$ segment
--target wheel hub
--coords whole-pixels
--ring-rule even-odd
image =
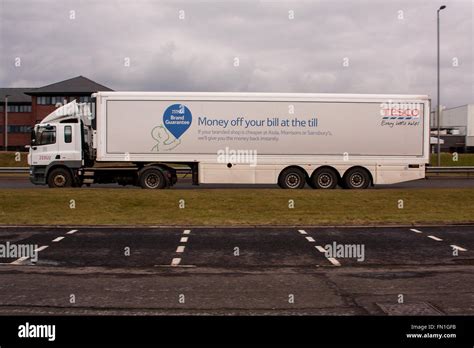
[[[66,177],[65,179],[64,175],[56,175],[54,178],[54,184],[57,186],[64,186],[64,185],[66,181]]]

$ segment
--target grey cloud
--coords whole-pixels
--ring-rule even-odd
[[[77,75],[84,75],[118,90],[224,91],[378,93],[407,93],[430,94],[434,100],[436,92],[436,10],[441,2],[429,0],[398,1],[353,0],[349,1],[121,1],[104,0],[100,1],[0,0],[0,78],[3,86],[39,86]],[[451,106],[473,102],[473,45],[472,2],[467,0],[450,0],[445,2],[448,7],[442,14],[442,103]],[[22,68],[14,68],[14,57],[22,57]],[[460,65],[454,69],[451,63],[453,57],[458,57]],[[178,10],[185,10],[186,20],[178,19]],[[69,10],[76,10],[76,20],[69,20]],[[294,10],[295,20],[288,20],[288,10]],[[130,57],[131,67],[124,67],[124,57]],[[344,57],[349,59],[350,66],[342,67]],[[239,67],[233,66],[235,56],[241,61]],[[403,11],[404,19],[398,20],[399,11]]]

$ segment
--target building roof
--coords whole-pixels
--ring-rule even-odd
[[[112,89],[97,83],[83,76],[78,76],[59,82],[55,83],[31,90],[26,94],[33,95],[51,95],[55,94],[64,95],[91,94],[95,92],[102,91],[112,91]]]
[[[0,103],[4,103],[5,102],[5,98],[8,94],[8,102],[17,103],[31,103],[31,96],[24,94],[27,92],[31,92],[36,89],[34,88],[0,88]]]

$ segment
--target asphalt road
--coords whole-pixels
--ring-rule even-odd
[[[411,188],[474,188],[474,180],[471,178],[437,178],[433,178],[395,184],[389,185],[377,185],[371,189],[388,189]],[[178,179],[178,184],[173,187],[173,189],[205,189],[214,188],[218,189],[227,188],[280,188],[276,185],[252,185],[210,184],[202,184],[198,186],[192,185],[190,178],[185,178],[183,179]],[[49,187],[31,184],[28,178],[24,176],[14,176],[2,175],[0,178],[0,189],[23,188],[38,188],[43,189]],[[137,189],[135,186],[121,186],[117,184],[94,184],[89,188],[114,188]],[[312,189],[306,185],[305,189]],[[83,189],[87,187],[84,185]]]
[[[441,315],[474,314],[474,226],[432,226],[428,227],[292,228],[108,228],[0,227],[0,244],[30,245],[40,249],[37,261],[15,257],[0,257],[0,315],[27,314],[165,314],[243,314],[384,315],[388,314]],[[346,253],[329,254],[325,252],[328,245],[346,249]]]

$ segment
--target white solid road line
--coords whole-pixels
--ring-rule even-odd
[[[47,244],[46,246],[42,246],[35,249],[35,252],[39,252],[47,248],[48,248]]]
[[[456,249],[460,251],[467,251],[467,249],[460,247],[456,245],[449,245],[454,249]]]
[[[176,266],[180,264],[181,260],[181,258],[173,258],[172,261],[171,266]]]
[[[311,237],[306,237],[306,239],[310,242],[315,242],[315,240]]]
[[[335,266],[341,266],[340,262],[336,259],[334,258],[326,258]]]
[[[24,256],[22,257],[21,257],[18,259],[10,263],[11,264],[21,264],[29,258],[30,257]]]
[[[58,237],[55,239],[51,241],[53,242],[58,242],[65,238],[66,237],[60,236],[62,237]]]
[[[79,230],[72,230],[66,233],[67,234],[73,234],[77,232]]]
[[[323,247],[318,245],[319,246],[315,246],[315,248],[319,251],[323,253],[326,253],[326,251]]]
[[[178,247],[176,251],[177,253],[181,253],[184,252],[185,246],[178,246]]]
[[[443,240],[435,236],[430,235],[428,236],[427,237],[432,239],[436,241],[441,241]]]
[[[188,241],[188,237],[182,237],[180,240],[180,242],[184,242],[184,243]]]
[[[416,229],[409,229],[412,231],[416,233],[423,233],[423,232]]]
[[[191,231],[189,230],[184,230],[183,234],[190,234]]]
[[[307,232],[304,230],[298,230],[299,233],[305,235],[307,235]]]

